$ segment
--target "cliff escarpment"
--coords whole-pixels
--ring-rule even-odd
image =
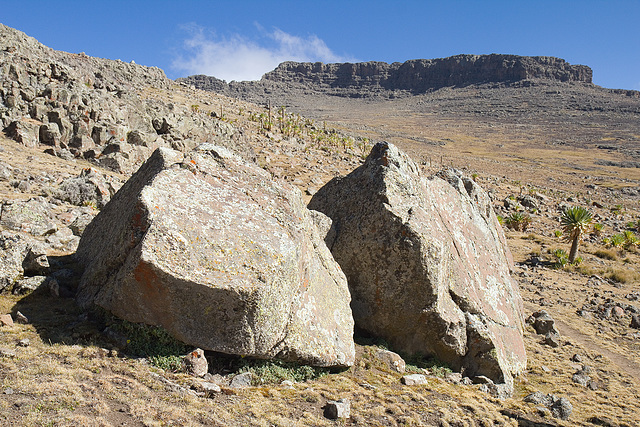
[[[375,95],[387,96],[392,93],[420,94],[446,87],[462,87],[474,84],[495,83],[503,83],[508,84],[525,80],[539,79],[557,82],[571,82],[592,83],[592,70],[587,66],[570,64],[559,58],[542,56],[532,57],[512,55],[490,54],[492,55],[459,55],[438,59],[419,59],[389,64],[384,62],[340,63],[335,64],[284,62],[256,82],[232,82],[228,84],[216,78],[199,75],[180,79],[201,89],[213,91],[241,97],[255,92],[268,92],[271,88],[283,85],[301,87],[305,90],[349,97],[363,97]]]

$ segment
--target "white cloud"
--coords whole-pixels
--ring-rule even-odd
[[[334,53],[323,41],[313,34],[306,38],[289,34],[277,28],[270,33],[265,33],[261,40],[250,40],[240,35],[236,34],[229,37],[220,37],[213,34],[206,34],[202,28],[191,28],[191,37],[184,42],[185,53],[177,57],[172,63],[172,68],[187,75],[204,74],[228,81],[259,80],[263,74],[274,69],[280,63],[286,61],[309,62],[345,62],[350,60]]]

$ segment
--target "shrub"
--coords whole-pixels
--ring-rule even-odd
[[[556,261],[554,265],[556,268],[562,268],[566,267],[569,263],[569,259],[567,253],[562,249],[557,249],[553,251],[553,255],[556,259]]]
[[[616,248],[618,248],[622,247],[625,241],[625,236],[622,234],[615,234],[611,236],[610,241],[610,245]]]
[[[604,227],[601,223],[597,223],[593,224],[593,229],[592,234],[596,236],[596,237],[601,236],[603,231]]]
[[[531,222],[531,218],[529,215],[523,214],[519,212],[515,212],[505,219],[506,226],[516,231],[525,232]]]
[[[128,338],[126,351],[133,356],[147,358],[152,365],[165,370],[176,372],[182,370],[182,359],[185,354],[189,352],[192,348],[170,336],[163,328],[156,327],[124,321],[116,320],[111,327]]]
[[[622,244],[624,248],[628,250],[631,249],[635,249],[638,245],[639,241],[636,235],[632,231],[628,230],[627,230],[623,232],[624,240]]]

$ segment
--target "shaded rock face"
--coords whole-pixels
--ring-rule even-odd
[[[378,143],[364,164],[346,177],[332,180],[312,197],[309,208],[323,212],[332,219],[336,232],[330,249],[347,276],[353,300],[352,305],[356,326],[389,342],[396,350],[415,354],[434,355],[457,368],[463,368],[466,376],[483,375],[498,383],[512,384],[512,376],[522,371],[527,364],[523,340],[523,322],[522,301],[515,283],[510,278],[511,255],[486,193],[471,180],[462,178],[452,171],[426,178],[420,176],[418,166],[392,144]]]
[[[378,86],[388,90],[404,90],[417,93],[449,86],[460,86],[479,83],[494,82],[508,82],[536,78],[563,81],[576,81],[592,83],[592,71],[589,67],[581,65],[572,65],[559,58],[492,54],[490,55],[458,55],[446,58],[409,60],[403,63],[394,63],[374,62],[331,64],[284,62],[271,72],[264,75],[263,79],[276,82],[297,81],[315,82],[317,86],[342,87]]]
[[[162,90],[170,89],[173,82],[158,68],[92,57],[53,50],[21,32],[0,24],[0,128],[7,136],[28,147],[35,147],[39,144],[49,146],[48,152],[64,158],[79,157],[89,159],[106,168],[129,174],[136,170],[158,146],[187,151],[215,136],[215,143],[234,150],[246,158],[253,158],[252,150],[240,132],[230,125],[205,114],[195,114],[185,106],[178,105],[145,95],[150,88]]]
[[[242,160],[221,147],[206,144],[185,156],[170,149],[158,149],[119,191],[86,229],[77,251],[77,257],[85,266],[77,297],[81,306],[98,305],[127,320],[162,326],[177,339],[203,349],[262,358],[274,357],[322,366],[351,366],[354,360],[353,323],[346,279],[319,234],[298,190],[288,185],[273,182],[265,171]]]

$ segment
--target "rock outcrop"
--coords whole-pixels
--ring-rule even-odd
[[[523,321],[522,302],[517,286],[510,277],[511,255],[486,193],[471,180],[449,171],[437,176],[421,177],[418,166],[392,144],[380,143],[375,146],[363,165],[344,178],[335,178],[313,196],[308,208],[323,212],[333,220],[336,233],[330,248],[347,277],[352,295],[352,308],[357,328],[387,340],[395,350],[414,354],[433,355],[457,368],[462,368],[467,376],[484,376],[510,389],[513,377],[526,367],[526,356],[523,341]]]
[[[168,90],[175,84],[165,76],[163,71],[155,67],[146,67],[132,63],[89,57],[83,53],[77,54],[55,51],[21,32],[0,24],[0,129],[9,137],[26,146],[35,147],[39,144],[47,146],[50,153],[65,158],[79,157],[93,160],[96,164],[120,172],[130,173],[136,170],[157,147],[167,147],[187,151],[206,141],[225,146],[248,158],[254,156],[248,144],[233,126],[205,114],[190,110],[187,105],[174,104],[150,95],[151,90]]]
[[[345,277],[320,236],[298,190],[288,185],[274,182],[268,173],[220,147],[205,144],[186,155],[167,149],[158,149],[115,195],[84,232],[76,256],[85,268],[76,298],[82,307],[98,305],[127,320],[162,326],[177,339],[203,349],[262,358],[274,357],[322,366],[349,366],[354,362],[353,319],[349,305],[350,297]]]
[[[446,87],[457,87],[487,83],[509,83],[537,79],[561,82],[592,83],[592,69],[583,65],[572,65],[560,58],[541,56],[533,57],[512,55],[492,54],[490,55],[460,55],[436,59],[419,59],[389,64],[384,62],[342,63],[325,64],[320,62],[312,63],[283,62],[273,71],[266,73],[259,82],[235,82],[227,83],[214,77],[199,75],[177,80],[193,85],[198,88],[247,99],[261,95],[263,98],[274,91],[286,91],[299,86],[307,90],[347,97],[388,96],[395,93],[402,92],[415,95]]]

